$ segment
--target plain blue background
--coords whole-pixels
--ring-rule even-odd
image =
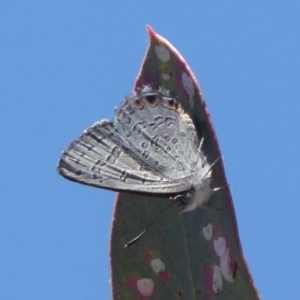
[[[62,150],[86,128],[99,119],[113,117],[113,109],[132,89],[148,45],[148,37],[144,26],[149,24],[176,47],[186,59],[201,85],[218,137],[234,201],[243,249],[256,285],[263,299],[299,299],[299,207],[300,167],[299,143],[300,120],[299,116],[300,90],[300,1],[153,1],[40,1],[2,1],[0,3],[0,118],[1,122],[0,229],[0,300],[81,299],[110,299],[109,240],[115,193],[82,186],[65,180],[56,173],[56,164]]]

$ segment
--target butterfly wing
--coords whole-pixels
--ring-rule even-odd
[[[168,94],[161,92],[159,93],[151,90],[140,94],[132,94],[127,97],[116,116],[117,129],[124,142],[151,167],[151,170],[156,170],[166,178],[173,180],[184,180],[191,175],[192,164],[199,160],[198,151],[199,144],[194,124],[188,115],[183,110],[176,100]]]
[[[133,151],[125,145],[116,132],[113,122],[103,122],[94,125],[83,133],[78,140],[73,141],[69,147],[63,152],[59,161],[58,168],[60,174],[68,179],[84,184],[102,188],[106,188],[116,190],[132,190],[144,192],[153,192],[170,193],[177,191],[185,190],[187,188],[178,180],[174,182],[162,177],[159,173],[154,171],[150,172],[141,158]]]
[[[118,112],[115,121],[102,121],[89,128],[62,153],[58,167],[60,174],[71,180],[96,187],[120,190],[160,193],[174,193],[188,190],[193,184],[193,165],[199,162],[198,149],[199,144],[194,125],[189,117],[169,95],[148,90],[136,92],[127,97]]]

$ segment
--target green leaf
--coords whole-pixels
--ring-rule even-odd
[[[212,194],[210,201],[210,207],[206,209],[198,208],[192,211],[181,214],[176,204],[169,209],[138,242],[128,248],[124,248],[125,244],[140,233],[169,203],[169,198],[144,196],[127,193],[119,193],[115,207],[111,238],[111,264],[113,299],[176,299],[180,300],[199,299],[259,299],[243,255],[240,242],[232,199],[225,175],[222,160],[219,160],[213,167],[213,174],[212,187],[224,187]],[[150,38],[150,44],[136,82],[135,88],[148,84],[154,87],[162,86],[178,97],[185,111],[190,114],[198,133],[199,138],[204,137],[204,152],[210,164],[214,163],[221,156],[215,132],[199,86],[191,70],[183,58],[169,42],[155,33],[152,28],[147,27]]]

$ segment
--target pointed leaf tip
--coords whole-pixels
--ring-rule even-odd
[[[146,25],[146,29],[150,38],[150,39],[154,37],[155,37],[156,34],[152,27],[150,25]]]

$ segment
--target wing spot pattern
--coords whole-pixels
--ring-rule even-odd
[[[142,142],[141,146],[143,147],[141,148],[147,149],[148,147],[148,143],[144,142]]]
[[[172,117],[166,117],[165,119],[165,123],[167,127],[174,126],[175,126],[176,122],[176,119]]]
[[[123,170],[121,175],[120,178],[123,182],[125,182],[128,176],[128,173],[124,170]]]
[[[150,152],[146,150],[144,152],[143,150],[142,157],[145,157],[143,158],[148,159],[150,155]]]
[[[114,157],[119,158],[122,152],[121,151],[119,147],[118,146],[114,146],[111,151],[111,153]]]
[[[108,155],[106,159],[107,163],[111,164],[115,164],[117,159],[115,159],[117,158],[111,155]]]

